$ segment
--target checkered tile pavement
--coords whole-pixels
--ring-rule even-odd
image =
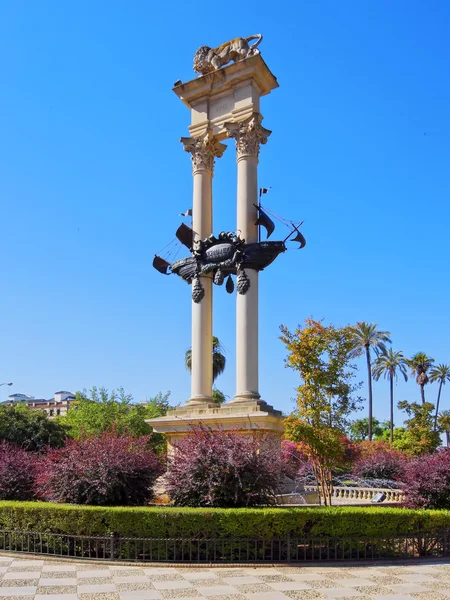
[[[380,566],[262,567],[213,568],[201,567],[190,567],[186,568],[106,565],[74,561],[60,562],[48,559],[21,559],[0,555],[0,600],[180,600],[188,598],[192,600],[313,600],[317,599],[362,600],[450,600],[450,562],[397,564]]]

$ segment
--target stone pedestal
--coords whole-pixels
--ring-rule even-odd
[[[253,400],[243,403],[230,403],[219,406],[212,403],[207,403],[194,405],[188,404],[168,412],[167,416],[148,420],[146,421],[156,432],[165,434],[168,444],[168,451],[172,449],[173,445],[187,434],[191,432],[192,428],[201,424],[214,429],[221,428],[225,430],[238,430],[243,434],[255,432],[259,432],[273,435],[281,440],[284,429],[282,420],[281,411],[276,410],[265,402],[260,400]]]

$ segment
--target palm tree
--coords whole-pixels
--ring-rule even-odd
[[[437,395],[436,409],[434,423],[434,428],[436,431],[440,399],[442,387],[448,380],[450,383],[450,365],[441,364],[437,366],[430,369],[430,382],[439,382],[438,397]]]
[[[365,352],[367,365],[368,379],[369,405],[369,427],[368,434],[369,440],[372,440],[373,419],[372,412],[373,399],[372,394],[372,379],[371,356],[371,349],[378,355],[380,351],[384,351],[386,343],[391,343],[389,332],[377,330],[377,324],[371,324],[364,321],[357,323],[354,329],[354,357]]]
[[[425,399],[424,386],[429,383],[429,379],[427,373],[431,367],[434,361],[434,359],[428,356],[423,352],[418,352],[411,357],[407,362],[411,370],[411,374],[416,377],[416,382],[420,387],[422,404],[425,404]]]
[[[447,411],[442,411],[439,415],[439,425],[442,430],[446,433],[446,444],[448,448],[450,445],[450,410],[445,410]]]
[[[393,416],[394,406],[394,392],[393,388],[394,380],[398,380],[398,371],[404,378],[406,382],[408,378],[407,373],[407,362],[402,352],[400,351],[395,351],[391,348],[387,349],[384,349],[378,356],[374,365],[372,373],[375,380],[378,381],[378,380],[382,374],[385,378],[389,378],[390,388],[390,443],[393,444],[393,436],[394,420]]]
[[[213,383],[218,376],[224,372],[226,364],[226,358],[224,354],[224,349],[219,340],[216,336],[213,336]],[[185,363],[186,367],[190,372],[192,369],[192,350],[190,347],[185,354]]]

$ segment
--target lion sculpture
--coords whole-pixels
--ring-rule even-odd
[[[211,48],[207,46],[201,46],[194,55],[194,71],[202,75],[212,72],[219,69],[231,61],[240,61],[248,57],[253,56],[259,53],[258,47],[263,38],[262,34],[257,34],[244,38],[236,38],[215,48]],[[250,46],[249,42],[256,39],[258,41]]]

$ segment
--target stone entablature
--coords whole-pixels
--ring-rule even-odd
[[[260,113],[260,97],[268,94],[279,85],[275,77],[271,72],[260,55],[256,55],[185,83],[176,86],[172,89],[183,102],[191,110],[191,124],[188,129],[192,137],[204,135],[210,128],[219,142],[224,140],[229,136],[224,126],[228,122],[238,123]]]

